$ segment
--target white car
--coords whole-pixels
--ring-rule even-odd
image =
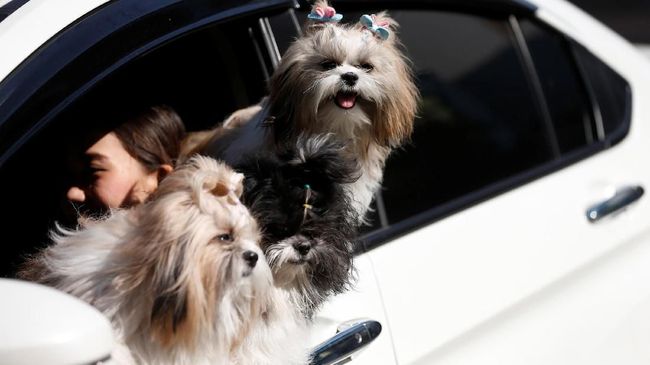
[[[355,289],[332,299],[316,316],[312,342],[316,345],[331,338],[339,327],[347,337],[323,344],[313,363],[352,360],[351,364],[639,364],[650,363],[650,203],[643,193],[650,183],[650,62],[625,40],[571,4],[561,0],[444,0],[384,1],[342,0],[332,3],[346,19],[358,19],[360,14],[387,9],[400,24],[400,37],[413,64],[422,99],[412,141],[388,160],[382,192],[376,195],[371,227],[364,228],[356,256],[357,280]],[[52,225],[67,177],[62,166],[68,148],[89,123],[101,123],[106,110],[130,103],[164,102],[177,110],[191,131],[208,128],[236,109],[255,103],[265,94],[265,82],[290,41],[298,35],[308,7],[291,0],[227,1],[131,0],[0,0],[0,43],[0,197],[4,210],[2,228],[6,235],[0,254],[2,275],[10,277],[23,256],[46,242],[46,229]],[[5,361],[0,343],[0,364]]]

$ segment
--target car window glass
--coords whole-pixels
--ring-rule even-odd
[[[600,138],[611,138],[613,143],[621,139],[629,127],[630,109],[631,105],[629,85],[626,80],[582,46],[577,44],[573,44],[573,48],[584,78],[589,87],[598,106],[597,110],[599,115],[596,125],[600,128],[599,135]]]
[[[104,85],[96,90],[95,99],[104,98],[105,93],[114,94],[122,102],[136,102],[141,104],[166,103],[176,108],[190,129],[203,129],[211,127],[237,108],[257,103],[263,95],[265,86],[258,57],[246,23],[230,23],[205,29],[169,43],[134,61],[106,80]]]
[[[567,41],[561,35],[547,30],[527,19],[522,19],[520,23],[525,39],[542,86],[560,151],[564,153],[575,149],[595,140],[597,135],[592,122],[591,107],[586,92],[575,63],[571,55]]]
[[[478,16],[446,12],[392,11],[392,14],[401,25],[400,36],[413,62],[422,100],[411,143],[394,153],[387,163],[382,193],[389,223],[397,222],[547,160],[553,157],[529,87],[507,20],[484,18]]]

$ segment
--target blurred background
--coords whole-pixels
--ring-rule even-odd
[[[623,36],[629,41],[640,47],[649,58],[650,56],[650,0],[572,0],[572,2],[598,19]]]

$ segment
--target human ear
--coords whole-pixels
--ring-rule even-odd
[[[173,167],[169,164],[163,164],[159,166],[157,170],[157,174],[158,182],[159,182],[170,173],[173,171]]]

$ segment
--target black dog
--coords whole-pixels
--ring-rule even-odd
[[[355,182],[360,177],[360,167],[355,159],[346,154],[344,144],[333,139],[332,134],[306,138],[299,138],[296,144],[279,147],[275,153],[262,153],[245,158],[235,169],[245,174],[243,200],[262,228],[262,248],[273,271],[276,284],[287,289],[295,302],[307,317],[311,316],[316,308],[330,295],[341,292],[348,288],[353,275],[352,256],[356,230],[355,211],[350,202],[350,194],[345,185]]]

